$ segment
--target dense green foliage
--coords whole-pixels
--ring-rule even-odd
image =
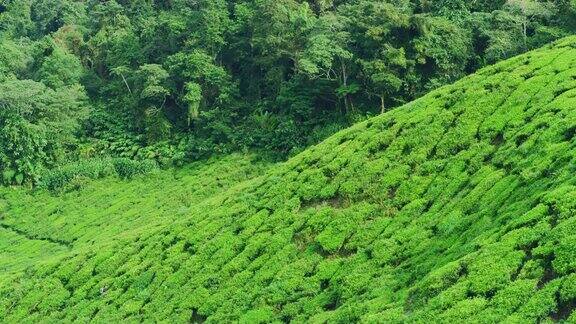
[[[251,149],[264,150],[279,158],[296,153],[352,123],[408,102],[438,87],[452,82],[484,66],[543,45],[576,31],[576,2],[572,0],[505,0],[483,1],[453,0],[164,0],[0,0],[0,171],[3,184],[37,183],[44,169],[75,160],[105,155],[134,159],[155,159],[163,166],[206,157],[212,154]]]
[[[571,38],[487,68],[452,85],[441,88],[409,104],[346,129],[284,163],[268,167],[237,155],[175,171],[162,171],[127,182],[111,178],[89,182],[76,191],[63,192],[59,197],[45,191],[29,192],[19,189],[1,189],[0,211],[0,322],[142,321],[199,322],[378,322],[531,322],[576,320],[576,213],[576,37]]]
[[[73,145],[76,140],[74,133],[78,127],[78,119],[85,115],[85,110],[82,103],[84,96],[82,88],[77,86],[64,87],[53,90],[42,83],[29,80],[11,80],[0,83],[0,169],[3,183],[14,183],[21,184],[39,174],[39,168],[53,166],[64,158],[67,146]]]
[[[124,158],[108,158],[106,159],[90,159],[61,166],[47,171],[41,175],[41,179],[38,184],[38,188],[50,190],[56,192],[68,189],[76,189],[87,181],[112,176],[118,176],[123,179],[130,179],[138,175],[142,175],[151,173],[157,170],[157,164],[152,160],[136,161]]]

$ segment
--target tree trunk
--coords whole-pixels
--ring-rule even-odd
[[[350,103],[351,110],[354,114],[355,111],[355,108],[352,97],[350,96],[348,96],[348,99]]]
[[[522,24],[523,40],[524,50],[528,49],[527,48],[527,24],[528,24],[525,20]]]
[[[348,115],[349,111],[349,106],[348,101],[346,96],[345,95],[343,99],[344,103],[345,111],[345,115]]]
[[[382,115],[385,111],[385,105],[384,96],[382,95],[380,96],[378,97],[380,97],[381,105],[381,113]]]
[[[342,83],[345,89],[346,87],[347,89],[347,81],[348,77],[346,69],[346,67],[343,60],[339,60],[341,61],[342,79]],[[344,95],[344,101],[346,113],[347,114],[349,113],[350,107],[349,109],[348,95],[346,92]]]
[[[122,73],[120,73],[121,77],[122,77],[123,81],[127,88],[130,94],[132,94],[132,92],[127,81]]]

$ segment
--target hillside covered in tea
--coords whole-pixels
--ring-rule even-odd
[[[203,322],[401,322],[523,322],[576,320],[576,177],[576,37],[570,37],[546,47],[484,69],[450,86],[443,87],[409,104],[346,129],[284,163],[272,166],[237,154],[173,171],[156,171],[129,181],[111,177],[81,182],[58,191],[3,188],[0,192],[0,322],[144,321]]]

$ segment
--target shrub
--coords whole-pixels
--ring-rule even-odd
[[[43,189],[47,189],[51,191],[68,191],[80,189],[88,180],[98,179],[116,175],[123,179],[129,179],[137,175],[146,174],[150,173],[158,169],[157,163],[150,160],[138,161],[121,158],[106,158],[104,159],[92,159],[75,162],[50,170],[45,171],[40,177],[37,187]]]
[[[114,159],[112,161],[117,174],[124,179],[128,179],[132,178],[137,175],[147,174],[157,170],[158,166],[155,161],[147,160],[139,161],[122,158]]]

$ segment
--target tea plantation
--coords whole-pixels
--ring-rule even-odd
[[[60,192],[1,189],[0,198],[0,322],[138,322],[142,321],[267,323],[272,322],[504,322],[576,321],[576,168],[576,36],[488,68],[411,103],[343,131],[282,164],[271,166],[237,154],[176,170],[160,171],[128,181],[114,178],[88,181],[77,188]]]

